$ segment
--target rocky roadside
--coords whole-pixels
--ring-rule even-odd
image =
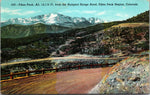
[[[143,94],[148,94],[150,92],[149,79],[150,79],[149,72],[149,51],[145,51],[147,52],[143,52],[139,53],[139,56],[132,56],[120,62],[114,66],[109,74],[105,75],[105,77],[101,80],[99,84],[98,84],[89,92],[90,94],[94,93],[98,94],[103,94],[120,93],[128,93],[132,94],[134,93]]]

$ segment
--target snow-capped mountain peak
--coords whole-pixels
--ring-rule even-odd
[[[104,21],[98,18],[94,18],[94,17],[87,19],[83,17],[71,17],[60,14],[54,13],[49,13],[51,14],[39,15],[34,17],[26,18],[19,18],[9,19],[8,21],[4,22],[1,23],[1,26],[5,26],[11,24],[15,24],[26,25],[30,25],[38,23],[42,23],[48,25],[59,25],[67,27],[74,27],[81,26],[79,27],[92,25],[96,24],[104,22]]]
[[[98,18],[91,17],[93,18],[89,18],[89,22],[93,24],[96,24],[104,22],[104,21]]]

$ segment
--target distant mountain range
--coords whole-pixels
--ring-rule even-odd
[[[104,21],[99,18],[96,18],[92,17],[87,19],[83,17],[71,17],[60,14],[53,13],[49,13],[51,14],[39,15],[34,17],[26,18],[14,18],[10,19],[7,21],[1,23],[1,25],[2,27],[8,25],[12,24],[27,25],[31,25],[35,24],[40,23],[48,25],[56,25],[66,27],[74,27],[72,28],[76,27],[74,28],[85,27],[91,25],[97,24],[99,23],[103,23]]]
[[[14,18],[7,20],[9,21],[3,22],[1,24],[2,28],[1,35],[2,38],[15,38],[26,37],[32,35],[46,33],[61,33],[65,31],[70,30],[77,28],[83,28],[97,24],[101,23],[105,22],[104,21],[98,18],[90,17],[92,18],[87,19],[83,17],[71,17],[60,14],[56,14],[53,13],[46,15],[39,15],[34,17],[28,18]]]

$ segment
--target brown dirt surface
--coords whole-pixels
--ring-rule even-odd
[[[1,83],[1,93],[4,94],[85,94],[89,92],[93,87],[99,83],[105,74],[108,73],[111,67],[107,67],[105,68],[100,68],[86,69],[78,70],[66,71],[55,73],[49,73],[49,74],[33,76],[25,78],[17,79],[12,80],[4,82]]]
[[[111,26],[114,27],[136,27],[149,26],[149,24],[147,23],[122,23],[122,24]]]

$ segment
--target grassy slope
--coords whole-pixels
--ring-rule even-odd
[[[96,32],[91,35],[92,34],[88,34],[83,36],[78,36],[81,37],[74,40],[76,41],[72,41],[69,45],[63,46],[60,50],[66,53],[66,55],[71,54],[78,53],[76,52],[81,53],[92,54],[96,55],[104,53],[105,54],[111,54],[114,50],[121,51],[119,50],[126,52],[127,54],[128,50],[130,52],[136,52],[136,47],[142,49],[148,49],[148,37],[149,39],[148,32],[149,28],[148,28],[147,24],[142,24],[142,26],[140,26],[137,24],[138,25],[134,25],[134,27],[126,27],[128,26],[120,27],[114,27],[108,28],[104,30]],[[144,34],[146,35],[141,35]]]
[[[147,22],[148,24],[149,20],[149,10],[147,11],[142,13],[137,15],[138,16],[135,16],[131,18],[127,19],[127,22],[132,22],[130,23],[135,22],[133,23],[138,22]]]
[[[20,25],[12,24],[14,25],[9,25],[2,27],[1,36],[3,38],[18,38],[25,37],[33,35],[41,34],[46,33],[50,33],[61,32],[69,29],[71,28],[65,27],[54,25],[46,25],[39,23],[38,24],[30,25]]]
[[[138,27],[143,27],[141,26],[145,27],[144,26],[146,27],[147,26],[148,28],[149,24],[150,23],[144,23],[140,22],[142,23],[124,23],[112,26],[113,27],[133,27],[131,28]]]

